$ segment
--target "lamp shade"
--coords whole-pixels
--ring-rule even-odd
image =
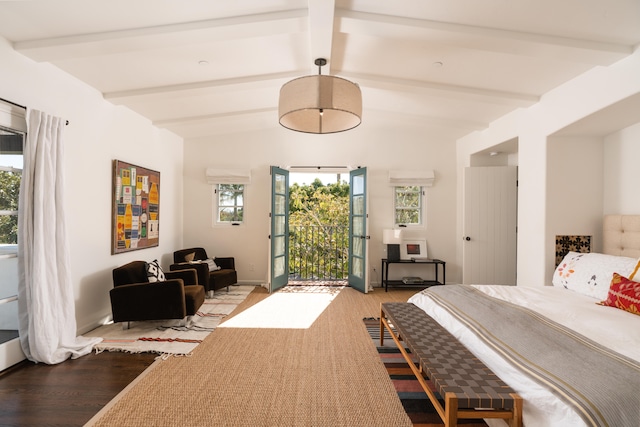
[[[362,100],[361,91],[358,85],[345,79],[333,76],[323,75],[309,75],[292,80],[281,87],[279,101],[279,123],[286,128],[301,132],[320,134],[335,133],[355,128],[361,123],[362,109]]]
[[[401,244],[402,242],[402,230],[398,229],[386,229],[384,230],[383,231],[383,244]]]

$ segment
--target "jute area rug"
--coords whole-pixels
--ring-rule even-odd
[[[133,353],[139,353],[146,352],[157,353],[164,357],[179,355],[190,355],[197,346],[254,290],[255,286],[238,285],[229,287],[229,293],[225,289],[215,292],[212,298],[207,298],[196,314],[183,326],[179,320],[150,321],[130,322],[130,328],[124,331],[121,323],[105,325],[83,335],[91,337],[102,337],[103,341],[93,347],[96,352],[109,351],[119,351]]]
[[[362,318],[379,316],[379,303],[395,295],[404,302],[411,295],[380,290],[364,295],[350,288],[343,288],[309,327],[296,329],[243,327],[217,328],[193,352],[192,356],[158,360],[131,386],[89,422],[89,426],[317,426],[381,427],[411,426],[411,422],[403,407],[366,329],[362,327]],[[240,316],[248,308],[272,297],[263,288],[257,288],[229,318]]]

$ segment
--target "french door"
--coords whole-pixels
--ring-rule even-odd
[[[271,166],[272,191],[271,212],[270,247],[269,291],[273,292],[288,284],[289,263],[289,171],[279,168],[275,166]]]
[[[350,172],[350,202],[349,225],[349,270],[348,281],[350,286],[364,293],[367,293],[368,287],[368,276],[366,273],[368,269],[367,248],[368,244],[367,225],[366,168],[360,168]]]
[[[271,168],[272,190],[270,240],[269,291],[273,292],[288,284],[289,261],[289,174],[287,170],[272,166]],[[350,172],[350,203],[349,226],[349,267],[348,282],[350,286],[366,294],[369,285],[367,272],[368,268],[367,249],[368,244],[367,225],[366,168],[360,168]]]

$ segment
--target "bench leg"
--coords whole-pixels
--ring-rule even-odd
[[[511,394],[514,401],[513,418],[509,422],[510,427],[522,427],[523,425],[522,415],[523,403],[522,397],[517,394]]]
[[[382,347],[384,344],[384,333],[385,329],[383,320],[384,314],[384,313],[381,306],[380,315],[380,326],[379,324],[380,330],[380,346]]]
[[[454,393],[449,392],[445,394],[445,420],[444,418],[445,427],[457,427],[457,422],[458,402],[456,397]]]

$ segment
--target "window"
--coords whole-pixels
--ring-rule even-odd
[[[0,252],[4,253],[13,252],[17,252],[18,207],[23,155],[22,156],[23,136],[21,133],[0,127],[0,248]]]
[[[24,133],[0,126],[0,273],[3,279],[0,283],[0,328],[3,332],[0,336],[0,371],[7,367],[1,360],[7,357],[2,346],[18,337],[18,260],[17,256],[18,248],[18,211],[19,195],[23,164],[23,151]]]
[[[394,220],[396,225],[414,226],[423,224],[423,200],[424,192],[422,186],[396,186],[394,189]]]
[[[0,254],[13,253],[17,253],[18,206],[20,185],[22,172],[23,156],[22,152],[24,135],[19,132],[0,127]]]
[[[238,224],[243,222],[244,212],[244,198],[245,184],[228,184],[218,184],[214,187],[217,197],[213,198],[217,201],[216,212],[216,223],[221,224]]]

